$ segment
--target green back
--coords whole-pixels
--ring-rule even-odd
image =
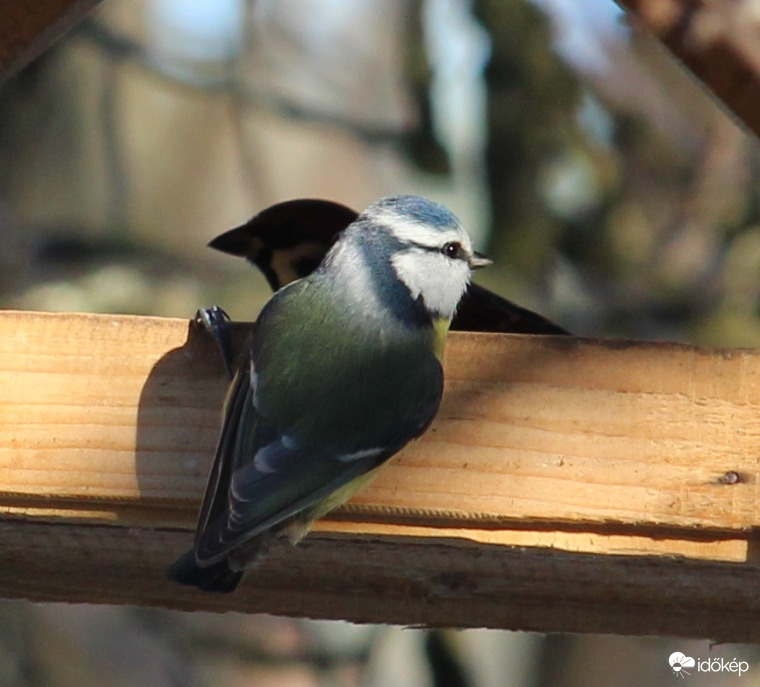
[[[202,508],[196,539],[196,558],[204,565],[214,563],[261,532],[287,521],[301,512],[321,514],[336,504],[331,496],[362,477],[424,431],[434,417],[442,396],[443,374],[435,349],[440,337],[432,325],[413,327],[394,321],[357,320],[339,298],[324,303],[323,292],[307,278],[281,290],[258,317],[251,348],[254,388],[250,385],[248,369],[238,371],[227,398],[223,428]]]

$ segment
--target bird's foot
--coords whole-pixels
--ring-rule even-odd
[[[220,307],[215,305],[208,308],[199,308],[195,315],[194,321],[197,326],[204,329],[216,342],[221,354],[227,375],[231,379],[233,375],[232,368],[232,357],[229,326],[231,319],[227,313]]]

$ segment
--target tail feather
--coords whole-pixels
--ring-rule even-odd
[[[190,550],[181,557],[167,569],[166,574],[168,578],[184,585],[194,586],[203,591],[223,593],[229,593],[235,590],[242,579],[243,571],[231,569],[226,559],[205,567],[201,567],[197,563],[194,551]]]
[[[235,590],[239,584],[245,571],[255,567],[265,556],[276,533],[270,529],[259,534],[232,551],[228,556],[216,563],[203,566],[198,564],[197,558],[194,549],[187,552],[166,570],[166,574],[169,579],[184,585],[194,586],[203,591],[229,593]]]

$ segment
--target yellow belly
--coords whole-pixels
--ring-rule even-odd
[[[434,350],[436,355],[442,364],[443,358],[447,334],[449,330],[451,319],[443,317],[438,317],[433,320],[434,338]]]
[[[308,533],[314,522],[344,503],[353,495],[370,484],[381,468],[385,466],[384,462],[340,488],[330,494],[324,499],[296,516],[288,525],[285,530],[288,539],[294,544],[298,542]]]

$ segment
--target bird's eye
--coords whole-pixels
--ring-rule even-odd
[[[463,250],[461,244],[458,242],[449,242],[444,244],[441,250],[443,254],[450,258],[455,259],[463,257]]]

